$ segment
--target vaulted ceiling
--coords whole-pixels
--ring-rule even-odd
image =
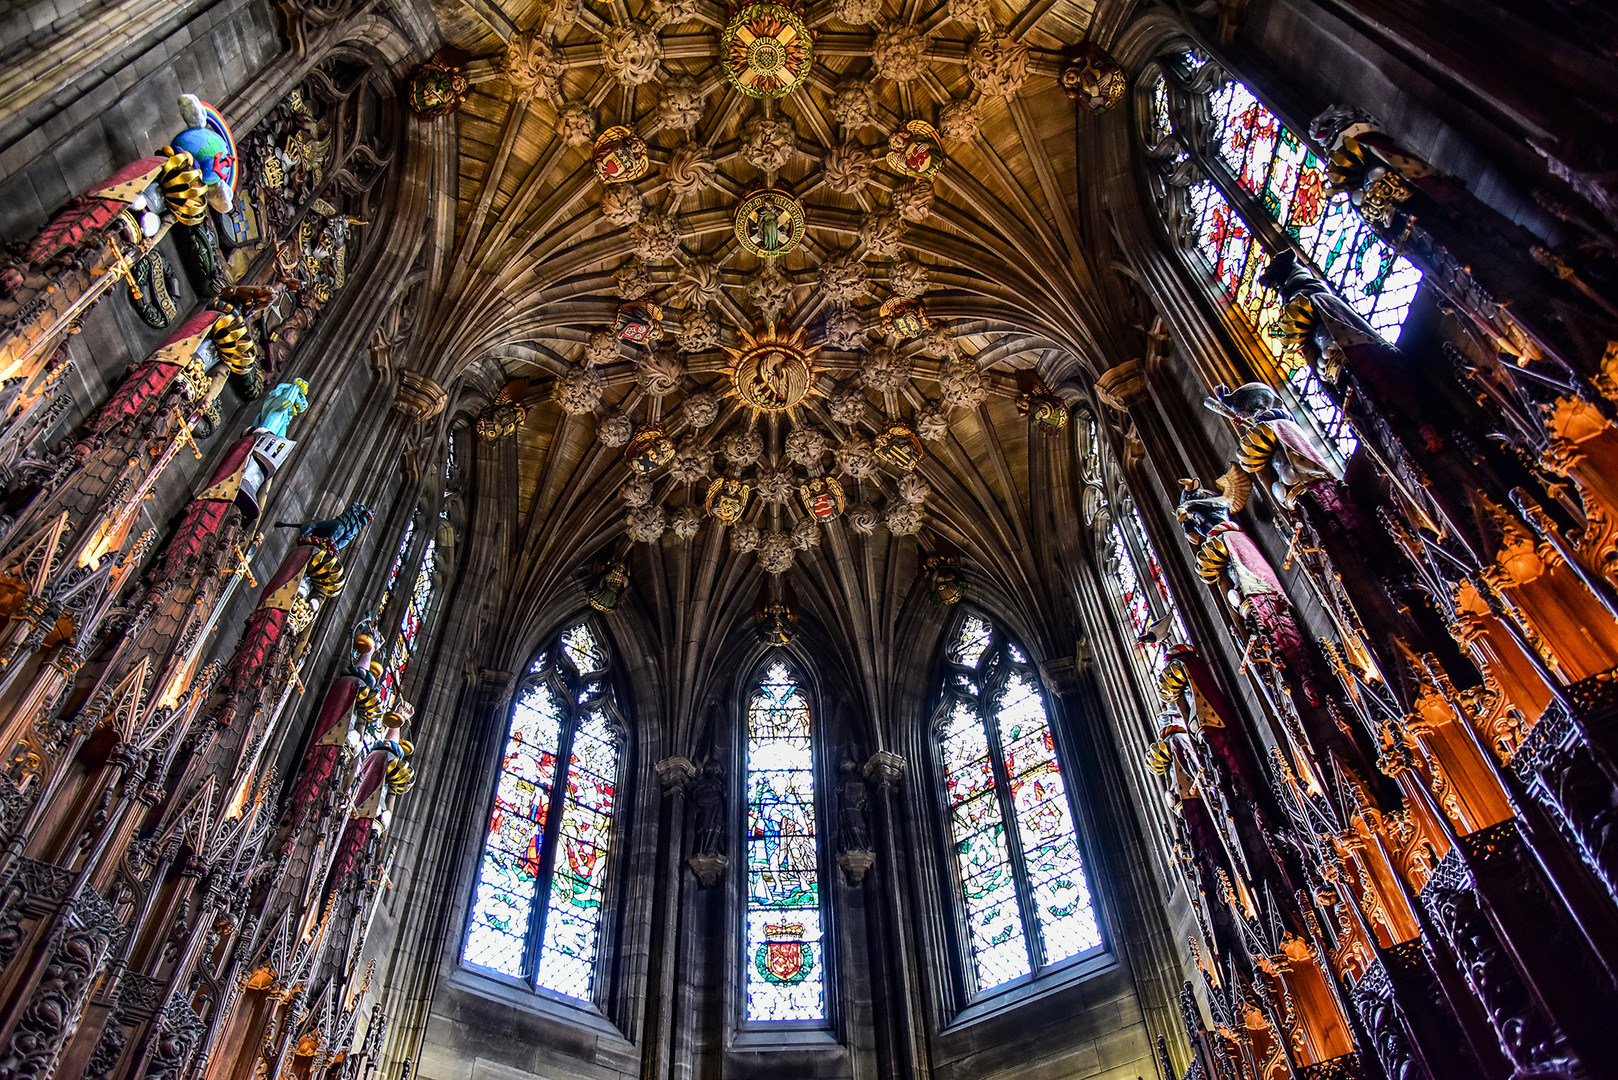
[[[718,643],[748,626],[764,572],[793,582],[807,617],[855,656],[851,678],[875,696],[900,660],[894,629],[925,595],[918,573],[927,554],[959,548],[978,587],[1025,599],[1050,592],[1049,492],[1071,443],[1037,434],[1043,386],[1111,366],[1137,333],[1102,299],[1078,224],[1075,106],[1057,82],[1066,50],[1087,36],[1094,0],[1036,0],[1018,9],[997,0],[818,0],[801,9],[758,3],[742,13],[705,0],[559,0],[435,0],[441,28],[471,86],[452,123],[458,152],[453,229],[440,221],[439,264],[421,295],[416,337],[445,386],[470,371],[528,408],[525,421],[487,453],[509,454],[505,625],[540,619],[584,565],[632,539],[632,605],[647,616],[648,646],[662,648],[676,716],[688,713],[719,657]],[[820,477],[842,488],[842,513],[817,521],[798,488]],[[716,479],[746,484],[746,507],[733,523],[707,499]],[[638,167],[643,139],[645,175],[605,183],[591,153],[633,176]],[[800,83],[781,96],[750,96],[773,78]],[[740,229],[736,209],[758,191],[768,195]],[[741,357],[755,336],[785,344]],[[669,444],[626,465],[657,434]]]

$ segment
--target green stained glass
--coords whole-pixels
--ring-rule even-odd
[[[1006,674],[987,695],[960,692],[958,680],[947,680],[948,706],[939,723],[937,742],[961,903],[963,930],[977,991],[986,991],[1035,972],[1039,968],[1099,946],[1101,939],[1082,865],[1070,806],[1039,684],[1024,653],[978,616],[968,614],[948,646],[948,660],[992,673],[1004,667]]]
[[[747,810],[745,842],[746,884],[744,955],[745,1016],[748,1021],[824,1021],[826,1010],[811,720],[808,698],[787,665],[778,661],[770,666],[752,692],[747,705],[745,758]]]

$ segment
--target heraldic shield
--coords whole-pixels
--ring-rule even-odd
[[[756,951],[755,964],[759,973],[773,983],[794,984],[802,981],[811,973],[814,964],[812,947],[803,940],[804,927],[803,923],[768,924],[764,927],[766,942]]]

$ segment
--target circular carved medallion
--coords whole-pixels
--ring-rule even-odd
[[[812,62],[813,46],[809,31],[801,16],[791,8],[777,3],[764,2],[747,5],[725,26],[721,42],[722,69],[728,81],[744,94],[757,98],[780,98],[807,82]]]
[[[807,347],[802,329],[784,337],[777,337],[772,329],[763,337],[757,338],[743,329],[739,347],[727,349],[732,359],[730,372],[736,394],[747,405],[764,412],[779,412],[792,409],[804,402],[811,392],[817,372],[813,364],[813,350]]]
[[[737,240],[746,251],[761,257],[775,257],[783,255],[798,247],[805,233],[806,217],[803,206],[787,192],[777,189],[763,189],[748,194],[738,206],[734,220],[734,229]]]

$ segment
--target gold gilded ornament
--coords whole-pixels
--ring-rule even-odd
[[[727,526],[735,524],[745,512],[751,493],[751,486],[740,479],[728,478],[716,478],[710,483],[705,500],[705,507],[709,515],[719,524]]]
[[[813,477],[798,486],[799,500],[807,513],[817,521],[827,521],[838,517],[846,508],[846,498],[840,482],[831,477]]]
[[[872,447],[874,453],[884,461],[904,471],[909,471],[915,468],[925,453],[923,445],[917,433],[908,425],[901,422],[894,422],[878,435]]]
[[[808,80],[813,59],[813,41],[809,30],[798,10],[781,4],[765,2],[746,5],[725,25],[720,44],[721,68],[728,82],[745,95],[756,98],[780,98],[799,88]]]
[[[931,325],[926,315],[923,301],[919,298],[892,297],[884,301],[879,308],[883,331],[902,341],[915,338],[926,332]]]
[[[592,156],[594,170],[603,183],[611,184],[636,180],[646,175],[651,165],[645,141],[627,126],[613,126],[603,131],[596,139]]]
[[[886,160],[889,166],[903,175],[920,179],[931,178],[938,170],[944,158],[939,133],[929,122],[920,119],[907,122],[903,129],[890,135]]]
[[[750,192],[738,206],[734,218],[734,230],[738,243],[751,254],[762,257],[777,257],[796,249],[802,241],[806,228],[806,213],[801,203],[786,191],[772,188]]]
[[[661,332],[662,307],[647,301],[635,300],[620,305],[616,317],[614,331],[621,339],[630,343],[644,345]]]
[[[783,337],[778,335],[773,326],[757,338],[743,327],[738,347],[725,349],[731,358],[730,374],[735,392],[744,403],[759,411],[778,412],[794,408],[805,401],[811,392],[817,372],[813,364],[815,350],[806,345],[806,330],[801,328]]]
[[[438,56],[416,67],[406,84],[405,95],[411,110],[425,119],[452,114],[459,108],[469,89],[469,82],[459,68],[446,62]]]
[[[1060,86],[1067,95],[1092,114],[1101,115],[1117,105],[1123,98],[1127,85],[1127,77],[1123,69],[1111,55],[1093,42],[1082,42],[1072,50],[1071,58],[1059,75]]]
[[[625,447],[624,459],[633,471],[642,475],[649,475],[668,463],[675,455],[676,449],[673,441],[663,430],[660,425],[653,423],[637,431]]]

